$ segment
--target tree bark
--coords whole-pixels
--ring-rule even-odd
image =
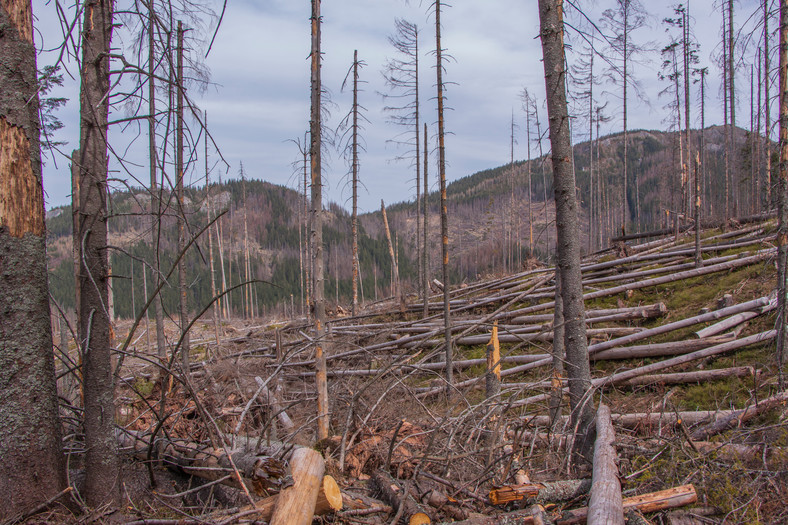
[[[358,305],[358,290],[359,268],[358,245],[358,172],[359,165],[358,160],[358,70],[359,65],[357,50],[354,50],[353,75],[353,99],[352,148],[352,210],[351,223],[352,245],[352,300],[351,313],[353,316],[357,315]]]
[[[177,218],[178,226],[178,252],[182,254],[186,246],[186,232],[183,179],[184,175],[184,163],[183,158],[184,150],[183,98],[184,94],[183,63],[183,40],[184,32],[181,21],[178,21],[177,30],[177,57],[176,88],[177,92],[176,115],[176,146],[175,150],[176,160],[176,190],[178,202]],[[190,349],[189,333],[185,328],[189,325],[188,312],[188,302],[185,257],[181,257],[178,262],[179,317],[180,329],[183,333],[180,350],[181,354],[181,364],[184,375],[189,373]]]
[[[79,155],[74,161],[78,170],[78,214],[74,240],[79,252],[79,273],[77,286],[80,294],[80,307],[78,317],[80,348],[83,358],[83,382],[85,406],[85,457],[86,475],[84,493],[87,504],[92,507],[117,503],[119,499],[119,469],[114,431],[114,396],[111,359],[110,322],[108,309],[107,202],[108,147],[107,140],[110,79],[109,72],[114,2],[110,0],[88,0],[84,5],[84,17],[82,37],[80,108],[81,122]]]
[[[788,285],[788,271],[785,267],[788,263],[788,199],[786,195],[788,191],[788,7],[781,1],[780,8],[779,85],[779,151],[778,220],[778,256],[777,260],[778,270],[777,275],[778,279],[777,286],[778,293],[777,348],[779,383],[781,388],[785,388],[786,358],[788,351]]]
[[[400,284],[398,265],[387,218],[384,201],[381,199],[381,207],[382,219],[390,256],[391,260],[392,270],[394,278],[394,286],[393,295],[396,297],[401,309],[404,306],[403,301]]]
[[[61,492],[66,487],[65,466],[63,461],[52,345],[46,262],[44,204],[42,183],[35,51],[33,41],[33,14],[30,0],[15,0],[0,3],[0,73],[0,276],[0,339],[2,343],[0,354],[0,466],[0,491],[7,500],[0,510],[0,521],[22,515]]]
[[[578,429],[575,453],[588,458],[593,440],[593,400],[590,396],[591,383],[582,288],[577,205],[567,106],[563,30],[563,2],[559,0],[539,0],[540,25],[550,130],[556,207],[557,247],[557,267],[561,273],[565,331],[566,370],[570,383],[570,405],[574,428]]]
[[[310,137],[311,187],[311,233],[313,289],[313,308],[315,335],[315,359],[316,385],[318,397],[317,406],[317,439],[326,439],[329,435],[329,405],[324,344],[326,315],[324,289],[323,233],[322,229],[323,215],[322,200],[321,139],[321,93],[322,89],[321,76],[321,16],[320,12],[321,0],[312,0],[311,32],[311,104]]]
[[[618,478],[617,456],[613,444],[615,440],[615,434],[612,424],[610,410],[606,405],[601,404],[597,412],[596,421],[596,438],[594,450],[592,484],[588,508],[588,516],[587,520],[590,525],[601,525],[605,524],[624,525],[624,518],[621,488]]]
[[[443,297],[444,301],[443,310],[444,324],[446,371],[446,389],[447,397],[451,399],[452,395],[453,371],[451,364],[453,357],[450,313],[449,256],[448,220],[447,203],[445,161],[444,118],[444,94],[443,71],[444,67],[443,52],[441,45],[441,0],[436,0],[434,4],[435,10],[436,38],[436,60],[438,116],[438,135],[441,227]]]
[[[152,3],[149,7],[148,46],[148,89],[149,117],[148,117],[150,189],[151,246],[155,248],[156,255],[153,259],[152,266],[155,276],[154,289],[158,288],[161,279],[160,268],[159,248],[161,220],[161,203],[159,189],[157,189],[157,171],[156,128],[155,79],[155,47],[154,32],[156,16]],[[164,317],[161,293],[154,300],[156,332],[157,356],[162,364],[167,361],[164,327]],[[159,373],[159,382],[163,384],[167,373],[163,367]]]

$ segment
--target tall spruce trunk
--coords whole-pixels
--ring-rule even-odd
[[[183,157],[184,151],[183,94],[184,96],[183,73],[183,36],[184,32],[181,21],[178,21],[177,29],[176,88],[177,92],[176,99],[176,187],[178,206],[177,220],[178,224],[178,252],[183,253],[186,248],[186,230],[184,198],[184,162]],[[180,328],[182,332],[181,353],[181,364],[184,374],[188,374],[190,365],[190,342],[187,327],[189,322],[188,317],[188,302],[185,257],[181,257],[178,262],[179,302],[179,312]]]
[[[322,226],[323,216],[322,203],[321,138],[321,35],[320,31],[321,21],[320,8],[321,0],[312,0],[311,33],[311,107],[310,130],[311,190],[311,239],[313,263],[313,283],[315,339],[316,343],[315,356],[316,385],[317,391],[317,435],[320,440],[328,438],[329,432],[329,402],[327,386],[327,368],[324,345],[326,315],[324,291],[324,271]]]
[[[78,179],[77,184],[78,213],[74,239],[79,255],[79,272],[77,284],[80,301],[78,316],[78,329],[83,371],[85,450],[85,486],[83,492],[86,503],[92,507],[118,503],[120,494],[117,448],[114,431],[114,398],[111,356],[110,321],[108,309],[107,202],[108,147],[107,140],[110,80],[109,75],[109,59],[113,17],[113,0],[88,0],[84,5],[82,40],[80,107],[81,124],[80,135],[80,150],[75,161]]]
[[[442,250],[443,309],[445,346],[446,378],[447,383],[446,390],[448,397],[452,397],[453,369],[452,361],[453,357],[451,335],[449,269],[449,245],[445,163],[444,116],[444,86],[442,78],[443,70],[443,61],[441,43],[441,27],[440,16],[441,0],[435,0],[436,43],[438,122],[439,166]]]
[[[766,195],[767,206],[769,210],[773,209],[772,197],[771,162],[771,152],[770,87],[770,81],[769,28],[769,4],[768,0],[763,0],[763,9],[764,39],[763,43],[764,61],[763,81],[764,81],[764,107],[765,147]]]
[[[729,159],[730,163],[731,181],[735,180],[735,176],[738,171],[738,165],[736,162],[736,157],[733,153],[735,149],[735,128],[736,124],[735,111],[735,41],[733,33],[733,0],[728,0],[728,27],[727,32],[728,44],[727,49],[728,55],[728,74],[729,80],[727,85],[729,92],[728,98],[730,107],[730,125],[729,129],[730,139],[730,154]],[[733,212],[734,216],[739,212],[740,188],[741,181],[739,179],[732,188],[732,193],[734,204]]]
[[[428,202],[429,189],[428,184],[428,131],[427,124],[423,123],[423,184],[424,189],[423,194],[423,212],[422,214],[424,223],[423,232],[422,284],[423,296],[423,317],[429,317],[429,285],[430,263],[428,236],[429,229]]]
[[[578,429],[574,449],[576,460],[580,456],[589,459],[593,442],[594,401],[592,395],[581,276],[581,248],[577,221],[578,215],[569,126],[569,120],[566,97],[563,28],[563,0],[539,0],[540,27],[549,121],[549,130],[552,154],[556,208],[557,246],[557,269],[560,273],[563,303],[566,368],[570,391],[571,427]]]
[[[779,16],[779,150],[778,221],[778,292],[777,351],[779,370],[779,382],[781,390],[785,388],[785,367],[788,343],[786,329],[788,325],[788,288],[786,287],[788,255],[788,200],[785,195],[788,190],[788,6],[785,2],[781,2]]]
[[[149,114],[148,118],[150,190],[149,210],[151,225],[151,246],[158,247],[160,243],[161,198],[157,183],[158,173],[155,129],[156,125],[155,76],[155,14],[152,3],[149,7],[148,46],[148,94]],[[164,327],[164,317],[161,293],[154,300],[154,305],[156,332],[157,356],[162,364],[167,361]],[[155,276],[154,289],[158,288],[161,279],[159,250],[155,249],[152,265]],[[166,371],[161,368],[159,372],[160,382],[166,375]]]
[[[628,81],[628,31],[628,16],[629,10],[625,7],[624,14],[624,31],[623,54],[623,142],[623,176],[622,199],[622,219],[621,230],[623,236],[627,231],[627,225],[630,214],[628,203],[628,129],[627,125]]]
[[[44,204],[42,183],[35,51],[33,41],[32,7],[29,0],[12,0],[0,4],[0,52],[0,193],[0,306],[2,325],[2,350],[0,356],[0,490],[6,501],[0,508],[0,522],[35,508],[66,487],[65,467],[63,459],[52,343],[46,262]]]
[[[689,28],[689,2],[688,2],[683,13],[682,40],[683,51],[684,95],[684,103],[685,109],[684,113],[685,125],[686,161],[687,185],[689,188],[692,162],[692,152],[690,121],[690,58],[689,39],[690,35]],[[686,214],[690,213],[691,192],[688,188],[686,199],[682,205],[686,210]]]

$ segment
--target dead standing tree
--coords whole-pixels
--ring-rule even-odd
[[[352,296],[351,311],[353,316],[357,315],[358,304],[359,265],[358,246],[358,196],[359,148],[363,149],[359,142],[359,131],[362,129],[358,119],[366,120],[362,113],[363,107],[358,103],[359,81],[359,69],[367,64],[358,60],[358,51],[354,49],[354,60],[342,84],[342,91],[346,87],[348,80],[352,76],[352,84],[353,100],[351,109],[349,113],[340,124],[339,131],[345,130],[345,136],[341,140],[345,143],[344,154],[350,165],[352,193],[351,229],[352,241]],[[349,131],[350,136],[346,137]]]
[[[0,286],[0,309],[2,313],[3,350],[0,354],[0,441],[0,491],[9,499],[0,510],[0,520],[4,521],[28,511],[59,493],[66,485],[58,414],[47,282],[44,211],[39,134],[39,121],[32,9],[29,0],[14,0],[0,4],[0,73],[0,272],[3,276]]]
[[[118,481],[119,471],[114,429],[114,401],[108,304],[107,201],[108,148],[107,139],[110,83],[109,78],[110,46],[114,8],[112,0],[88,0],[84,5],[84,20],[82,34],[80,109],[81,120],[80,150],[72,157],[75,194],[73,208],[77,211],[74,238],[78,269],[78,332],[83,371],[85,444],[86,448],[85,460],[86,472],[84,494],[87,504],[94,507],[117,502],[120,494]]]
[[[622,218],[621,228],[624,232],[632,215],[629,204],[628,141],[627,113],[628,107],[628,88],[632,85],[636,87],[631,74],[631,66],[633,55],[642,51],[640,47],[633,44],[631,40],[632,32],[644,26],[646,22],[644,9],[638,0],[615,0],[616,8],[604,11],[602,21],[613,33],[610,43],[614,53],[619,56],[621,67],[616,66],[608,74],[612,82],[621,82],[623,106],[622,117],[624,139],[623,144],[623,157]],[[635,197],[635,212],[639,213],[639,198],[638,183],[636,178],[633,182]]]
[[[788,261],[788,204],[785,193],[788,189],[788,6],[781,1],[779,15],[779,164],[778,211],[779,228],[777,240],[778,248],[778,284],[777,354],[779,369],[779,381],[781,390],[785,388],[785,363],[788,344],[786,331],[788,320],[787,288],[786,283],[788,272],[786,268]]]
[[[433,4],[435,14],[436,34],[436,60],[438,119],[438,142],[439,164],[440,196],[442,251],[443,307],[445,345],[446,379],[447,383],[446,387],[447,395],[451,398],[453,378],[453,370],[452,361],[453,357],[451,335],[449,269],[449,247],[445,160],[444,106],[445,98],[444,94],[445,86],[443,80],[444,65],[446,58],[443,54],[443,50],[441,46],[441,26],[440,17],[442,1],[436,0]]]
[[[429,293],[427,285],[422,273],[426,271],[425,260],[428,248],[426,242],[422,245],[422,228],[427,229],[426,214],[422,213],[422,198],[426,199],[427,191],[425,188],[423,197],[421,192],[420,125],[419,82],[419,30],[417,25],[402,19],[395,19],[396,35],[389,37],[389,42],[403,58],[389,59],[385,65],[383,75],[387,85],[393,91],[383,96],[388,100],[404,100],[396,105],[388,105],[383,109],[390,114],[390,122],[402,127],[406,130],[393,141],[397,144],[407,146],[408,152],[398,157],[397,160],[411,159],[416,171],[416,210],[417,214],[416,231],[417,266],[419,272],[420,294],[423,300]]]
[[[317,433],[318,439],[326,439],[329,435],[329,405],[327,385],[327,366],[323,347],[324,343],[326,314],[324,291],[324,273],[322,223],[323,218],[322,201],[321,144],[321,95],[322,87],[320,71],[321,65],[321,36],[320,31],[321,21],[320,8],[321,0],[312,0],[311,29],[311,105],[310,128],[311,200],[311,230],[313,293],[313,311],[315,331],[315,362],[316,384],[318,400],[317,405],[318,418]]]
[[[564,336],[567,374],[569,381],[569,387],[572,428],[578,429],[575,443],[575,455],[589,457],[592,444],[594,414],[582,287],[581,266],[581,252],[577,216],[577,206],[566,94],[566,79],[563,30],[563,0],[539,0],[540,32],[543,54],[555,190],[557,238],[557,269],[560,273],[564,321]]]

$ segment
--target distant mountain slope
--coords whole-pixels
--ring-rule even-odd
[[[550,164],[547,156],[481,171],[448,184],[452,278],[453,283],[487,273],[513,271],[525,264],[530,252],[535,258],[549,259],[555,239]],[[210,203],[204,189],[189,189],[185,205],[190,231],[197,232],[207,223],[209,209],[226,212],[220,222],[226,286],[237,285],[245,277],[244,220],[246,216],[250,253],[250,275],[255,281],[253,296],[259,310],[301,308],[301,264],[307,235],[303,227],[303,195],[291,189],[251,179],[244,184],[235,180],[210,188]],[[144,303],[143,265],[147,267],[147,290],[153,290],[152,262],[155,254],[146,211],[150,197],[143,189],[112,195],[110,225],[116,314],[128,318]],[[677,133],[641,130],[629,132],[630,202],[633,224],[635,201],[639,199],[641,230],[661,227],[666,210],[680,210],[679,138]],[[581,203],[580,226],[586,247],[593,249],[613,234],[613,229],[620,223],[623,140],[621,133],[604,137],[593,144],[595,197],[591,198],[589,142],[579,143],[574,148],[577,183]],[[349,302],[351,271],[350,218],[348,212],[335,204],[328,205],[324,232],[326,263],[326,296],[329,301]],[[391,266],[379,211],[360,216],[361,292],[367,301],[390,294]],[[47,212],[50,281],[53,297],[65,308],[73,308],[73,264],[71,260],[71,207],[60,207]],[[413,201],[391,205],[388,215],[397,250],[401,276],[407,290],[415,291],[416,270],[416,207]],[[704,206],[720,215],[724,207],[724,136],[720,127],[710,127],[703,133],[706,144]],[[197,311],[211,300],[207,239],[200,239],[186,257],[189,276],[191,309]],[[736,129],[737,161],[740,184],[732,185],[731,215],[749,210],[752,191],[749,133]],[[176,236],[174,201],[164,205],[159,255],[163,272],[168,273],[175,255]],[[429,194],[431,278],[437,276],[439,251],[438,194]],[[602,204],[593,241],[588,240],[589,207],[592,201]],[[166,285],[163,294],[166,309],[174,313],[178,296],[174,288]],[[230,302],[239,314],[244,294],[241,290],[231,293]],[[218,255],[215,261],[218,283],[222,278]],[[693,132],[695,148],[700,142],[700,132]],[[639,196],[634,191],[634,180],[638,180]]]

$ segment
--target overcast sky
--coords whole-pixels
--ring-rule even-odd
[[[248,176],[296,188],[297,182],[291,163],[300,157],[292,139],[303,139],[309,120],[310,1],[304,0],[229,0],[224,18],[206,63],[212,84],[204,93],[190,91],[189,96],[208,114],[209,128],[229,167],[216,163],[218,156],[211,146],[212,177],[237,177],[241,161]],[[443,46],[454,59],[447,64],[444,79],[448,81],[446,127],[447,177],[449,181],[509,162],[509,136],[512,111],[519,125],[515,158],[527,157],[523,114],[518,96],[525,86],[540,99],[541,120],[547,123],[536,0],[488,0],[481,2],[457,0],[442,12]],[[381,197],[388,204],[414,198],[414,175],[407,162],[392,161],[405,151],[388,142],[402,131],[387,121],[380,92],[387,91],[380,73],[387,58],[396,56],[387,38],[394,32],[394,18],[403,18],[419,25],[421,32],[422,114],[434,134],[436,119],[433,56],[425,52],[434,49],[434,20],[428,2],[393,0],[330,0],[322,3],[323,82],[334,104],[328,125],[334,128],[350,108],[351,94],[340,90],[356,49],[366,65],[360,75],[365,82],[360,98],[368,120],[362,135],[367,149],[360,156],[360,176],[366,188],[361,190],[360,207],[367,212],[379,207]],[[709,57],[716,49],[721,18],[709,0],[692,3],[693,28],[700,43],[700,62],[710,67],[706,124],[721,123],[722,104],[718,101],[719,73]],[[633,68],[648,101],[630,100],[629,128],[665,129],[666,101],[657,94],[666,85],[656,79],[661,59],[656,52]],[[110,161],[114,176],[147,181],[147,128],[113,126],[109,136],[116,152],[127,155],[126,172],[114,161]],[[38,31],[39,67],[55,60],[62,35],[53,0],[32,0]],[[48,208],[70,203],[70,178],[67,161],[58,153],[45,159],[44,182]],[[68,141],[63,153],[78,147],[78,83],[66,76],[66,87],[53,94],[70,98],[68,105],[57,114],[66,126],[56,139]],[[348,166],[338,153],[332,151],[324,171],[327,198],[349,208]],[[669,2],[645,2],[651,11],[650,26],[632,35],[634,40],[661,48],[668,41],[661,19],[672,14]],[[606,85],[597,88],[600,102],[609,99],[608,113],[614,117],[602,133],[621,130],[619,87]],[[749,127],[749,65],[740,67],[736,83],[743,99],[738,103],[737,123]],[[736,4],[737,27],[747,24],[745,32],[759,31],[748,18],[758,5],[755,0],[742,0]],[[596,23],[611,0],[584,4],[588,17]],[[130,56],[128,27],[117,30],[113,45]],[[199,186],[204,180],[201,144],[194,170],[186,176]],[[437,187],[434,164],[429,171],[433,189]],[[699,113],[696,103],[693,118],[697,127]],[[73,64],[67,65],[71,75],[78,76]],[[109,120],[126,115],[119,109]]]

